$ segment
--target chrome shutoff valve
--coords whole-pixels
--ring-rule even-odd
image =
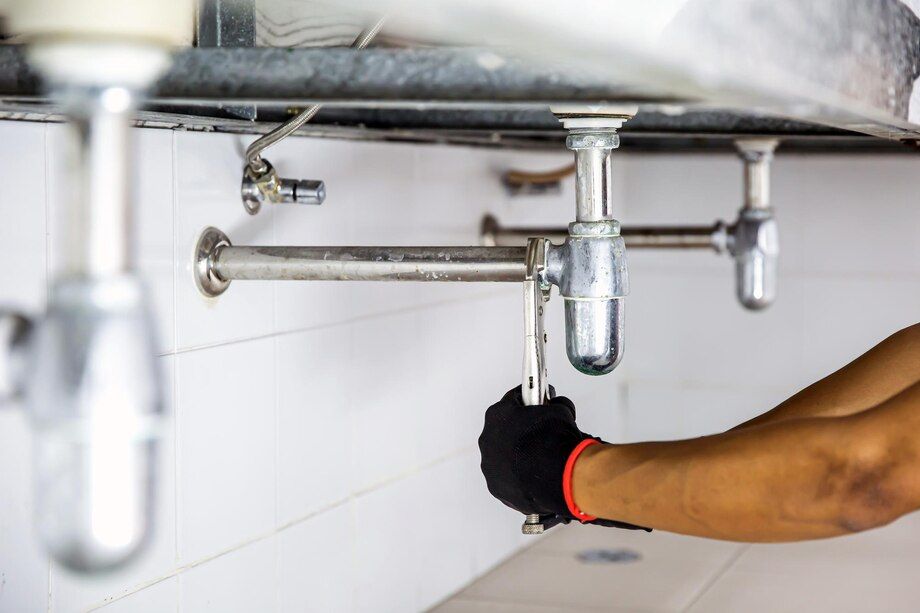
[[[280,178],[273,166],[263,159],[264,170],[257,172],[249,165],[245,166],[241,187],[241,195],[246,211],[253,216],[258,213],[263,203],[280,204],[296,204],[319,205],[323,203],[326,195],[324,182],[320,180],[301,180]]]

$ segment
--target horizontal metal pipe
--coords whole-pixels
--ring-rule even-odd
[[[621,234],[625,240],[627,248],[657,248],[680,249],[711,249],[717,252],[723,250],[714,238],[718,233],[720,226],[717,224],[713,226],[635,226],[621,228]]]
[[[223,246],[216,249],[211,258],[210,270],[223,281],[242,280],[320,280],[454,282],[523,282],[525,275],[526,247],[482,247],[478,246],[410,247],[277,247]]]
[[[628,249],[644,249],[648,248],[669,249],[709,249],[719,252],[724,249],[717,239],[719,225],[713,226],[637,226],[621,228],[620,234],[624,237]],[[568,232],[565,228],[539,227],[528,227],[506,228],[497,227],[483,230],[483,244],[504,247],[525,245],[529,237],[544,237],[557,244],[563,242],[568,236]]]

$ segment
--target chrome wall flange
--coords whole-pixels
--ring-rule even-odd
[[[230,285],[230,281],[221,279],[213,269],[213,257],[218,254],[221,248],[231,246],[230,238],[220,230],[214,227],[207,227],[201,233],[195,247],[194,255],[193,268],[196,287],[205,297],[216,297],[222,294]]]

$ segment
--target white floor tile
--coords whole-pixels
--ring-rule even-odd
[[[755,613],[797,613],[803,611],[814,613],[863,613],[869,611],[882,611],[896,613],[916,612],[920,593],[916,579],[916,564],[886,563],[880,560],[865,560],[859,565],[843,565],[828,559],[824,564],[811,565],[806,572],[756,572],[733,568],[728,570],[695,604],[689,611],[693,613],[732,613],[736,611]]]
[[[449,601],[431,610],[431,613],[567,613],[601,611],[608,613],[630,613],[630,609],[604,607],[600,609],[568,606],[507,603],[479,600],[458,599]],[[636,613],[644,613],[638,610],[632,610]]]
[[[638,552],[642,557],[643,561],[651,565],[664,558],[676,557],[686,560],[707,560],[718,564],[723,563],[738,553],[743,546],[735,543],[686,536],[660,531],[651,532],[603,528],[589,525],[571,524],[553,530],[530,550],[534,553],[572,555],[590,549],[612,549],[625,548]]]
[[[353,562],[354,547],[353,510],[350,502],[342,505],[283,530],[277,536],[279,551],[279,594],[280,610],[284,612],[315,613],[335,612],[347,613],[353,610],[356,575]]]
[[[178,407],[178,512],[179,558],[183,564],[211,555],[258,535],[271,531],[275,524],[275,404],[274,339],[269,338],[179,354],[177,361]]]
[[[276,543],[274,538],[268,538],[251,544],[190,569],[179,576],[180,588],[180,610],[184,612],[207,613],[235,613],[270,612],[279,610],[275,588],[277,578],[276,559]]]
[[[714,569],[690,566],[678,561],[665,562],[654,567],[644,566],[641,562],[628,565],[584,565],[573,558],[533,553],[516,557],[475,583],[462,594],[466,597],[488,599],[527,604],[601,608],[606,607],[639,608],[651,611],[681,611],[714,573]]]
[[[764,544],[751,546],[736,562],[735,569],[756,572],[783,572],[808,574],[812,568],[820,566],[836,566],[842,569],[853,567],[857,569],[866,564],[876,561],[916,568],[920,561],[920,513],[915,512],[885,527],[845,537],[786,544]]]
[[[463,593],[461,597],[531,604],[579,607],[637,608],[650,611],[682,611],[712,578],[718,575],[739,549],[737,545],[691,539],[655,533],[650,534],[601,528],[593,526],[569,526],[544,539],[533,548],[515,557],[475,583]],[[592,549],[618,549],[623,548],[636,552],[642,557],[638,561],[618,564],[601,564],[580,562],[576,556],[577,552]]]

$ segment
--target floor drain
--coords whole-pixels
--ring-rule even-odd
[[[619,564],[632,563],[640,561],[642,557],[640,553],[634,550],[622,548],[616,549],[593,549],[582,551],[577,554],[577,558],[580,562],[590,564]]]

